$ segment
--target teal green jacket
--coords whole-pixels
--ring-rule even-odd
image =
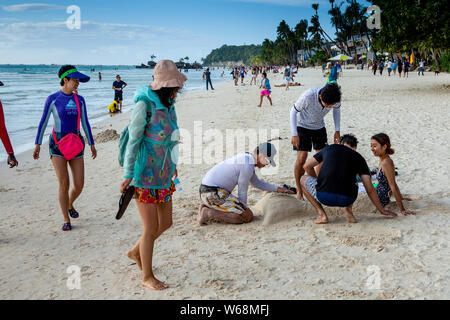
[[[126,149],[124,163],[125,178],[129,178],[133,179],[131,185],[142,188],[157,189],[169,188],[172,183],[172,177],[176,168],[176,164],[178,156],[178,151],[177,144],[179,140],[179,131],[177,123],[177,118],[174,105],[172,104],[169,109],[162,105],[157,95],[153,92],[149,86],[142,86],[136,90],[134,101],[136,107],[133,109],[128,128],[129,132],[129,140]]]

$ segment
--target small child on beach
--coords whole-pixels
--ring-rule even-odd
[[[378,183],[376,190],[381,203],[384,208],[390,201],[390,196],[393,192],[400,210],[403,215],[414,215],[415,213],[404,208],[402,200],[411,201],[411,199],[403,197],[397,185],[395,178],[395,168],[394,163],[390,157],[390,155],[394,154],[394,150],[391,147],[389,136],[383,133],[375,134],[371,139],[371,149],[374,155],[380,157],[380,163],[377,175]]]
[[[261,107],[263,100],[264,95],[269,100],[271,107],[272,105],[272,101],[270,96],[271,92],[271,88],[269,78],[268,80],[266,72],[263,72],[262,75],[263,79],[261,81],[260,89],[262,88],[260,95],[260,103],[257,107]]]

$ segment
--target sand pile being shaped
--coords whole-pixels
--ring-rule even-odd
[[[316,216],[316,211],[312,205],[307,200],[303,201],[298,200],[294,195],[290,195],[279,193],[266,193],[264,197],[255,204],[252,209],[253,209],[255,213],[264,215],[263,225],[265,226],[277,223],[285,220],[289,220],[296,217],[312,217]],[[353,213],[374,213],[376,209],[366,193],[360,193],[353,206]],[[343,208],[328,207],[324,206],[325,210],[329,217],[344,214]]]
[[[111,129],[107,129],[95,135],[94,139],[96,143],[105,143],[111,141],[118,140],[120,136],[117,132],[116,130]]]

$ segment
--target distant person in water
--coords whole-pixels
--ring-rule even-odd
[[[203,76],[206,81],[206,90],[208,90],[208,83],[211,87],[211,90],[214,90],[211,80],[211,73],[209,69],[210,68],[207,68],[203,75]]]
[[[6,128],[4,115],[2,102],[0,100],[0,137],[8,155],[7,162],[7,163],[11,169],[12,168],[16,166],[18,166],[18,162],[15,157],[8,133]]]
[[[101,72],[98,73],[99,81],[102,81],[102,76]]]
[[[263,106],[262,105],[263,99],[266,96],[269,101],[271,106],[273,105],[272,102],[272,100],[270,96],[271,94],[271,88],[269,78],[268,80],[266,72],[265,72],[262,73],[262,78],[261,82],[260,89],[262,89],[260,93],[260,102],[258,106],[259,107]]]
[[[116,77],[116,81],[113,82],[112,88],[115,92],[114,100],[118,102],[119,104],[119,112],[122,112],[123,91],[123,90],[127,85],[128,84],[123,81],[122,82],[120,75],[117,75]]]
[[[40,148],[50,116],[53,115],[54,125],[53,132],[49,138],[49,146],[50,158],[55,170],[59,185],[59,201],[61,210],[64,218],[63,231],[67,231],[72,230],[70,218],[78,218],[79,214],[74,207],[74,202],[80,195],[83,189],[84,185],[85,170],[84,166],[84,138],[80,132],[80,121],[88,140],[87,141],[91,147],[92,158],[95,159],[97,154],[91,129],[88,119],[86,103],[83,97],[76,94],[80,82],[84,83],[89,81],[90,77],[81,73],[72,65],[65,65],[60,68],[58,75],[60,81],[61,89],[47,98],[39,125],[35,141],[35,149],[32,157],[36,160],[40,158]],[[63,138],[71,134],[78,136],[81,141],[83,148],[78,155],[73,158],[67,159],[60,148]],[[70,182],[68,167],[70,167],[72,174],[73,187],[69,194]]]
[[[377,173],[378,184],[376,190],[380,201],[383,207],[387,206],[390,202],[390,195],[393,193],[400,211],[404,215],[410,215],[415,213],[404,208],[402,200],[411,201],[411,199],[403,197],[396,182],[395,175],[395,168],[394,163],[389,156],[394,154],[394,148],[392,150],[389,136],[383,133],[375,134],[371,139],[371,147],[372,153],[380,159],[379,167]]]

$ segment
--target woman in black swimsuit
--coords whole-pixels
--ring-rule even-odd
[[[393,193],[400,210],[403,215],[414,215],[415,213],[404,208],[402,200],[411,201],[411,199],[403,197],[397,185],[395,178],[395,170],[394,163],[390,157],[390,155],[394,154],[394,150],[391,147],[389,136],[383,133],[375,134],[371,139],[371,149],[374,155],[380,157],[380,162],[379,169],[377,173],[378,185],[376,189],[378,196],[383,207],[390,203],[390,195]]]

